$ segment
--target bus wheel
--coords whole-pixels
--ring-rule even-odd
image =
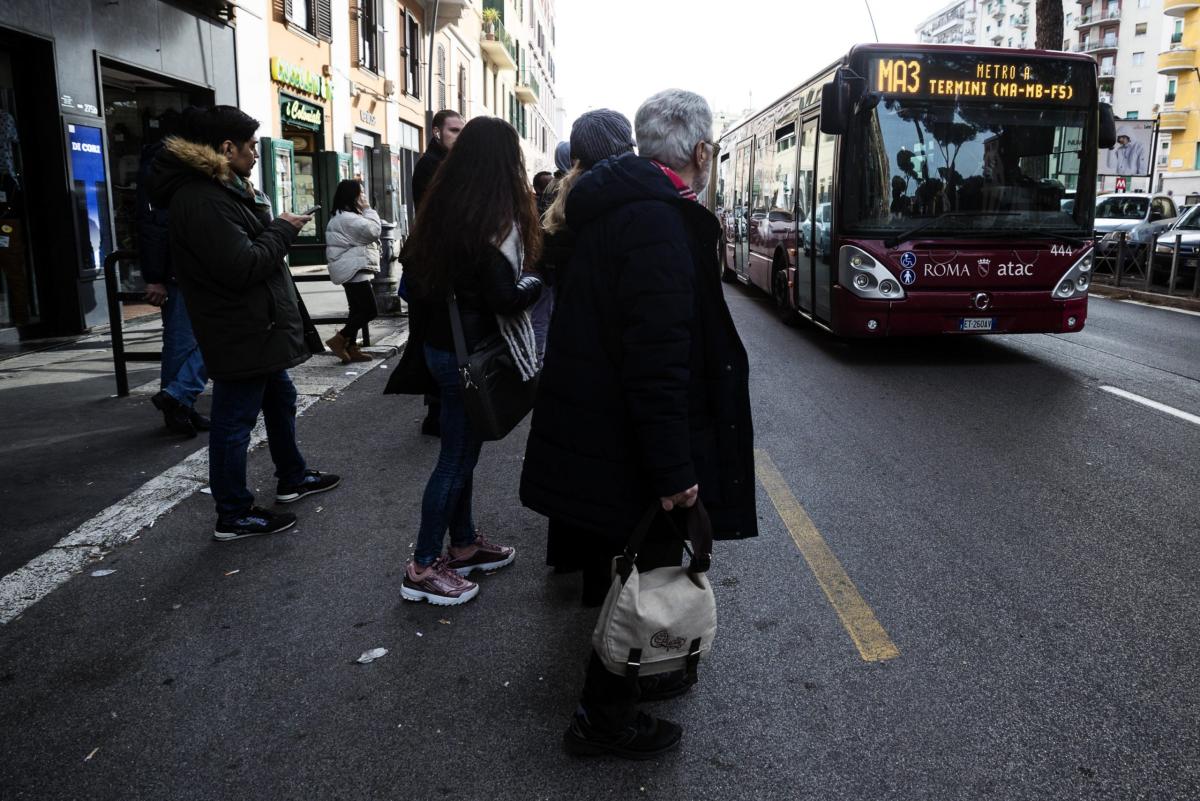
[[[778,314],[783,322],[788,325],[797,325],[800,320],[798,313],[788,302],[788,283],[786,270],[778,268],[773,271],[772,282],[772,294]]]

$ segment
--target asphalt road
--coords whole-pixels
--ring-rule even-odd
[[[400,602],[397,588],[437,443],[416,434],[420,401],[379,396],[387,371],[374,371],[300,419],[301,443],[313,466],[346,474],[343,488],[300,504],[301,523],[294,533],[230,544],[210,542],[211,498],[198,494],[100,565],[114,574],[77,577],[0,631],[0,793],[3,799],[610,799],[1194,799],[1200,786],[1198,663],[1200,426],[1101,389],[1112,386],[1200,416],[1200,317],[1096,299],[1082,334],[853,344],[780,324],[759,294],[733,286],[726,293],[751,355],[757,446],[780,473],[899,656],[867,662],[819,583],[765,489],[759,493],[760,538],[718,546],[712,575],[720,611],[719,639],[695,692],[658,710],[686,726],[682,750],[653,764],[571,760],[560,752],[559,739],[574,703],[594,614],[576,607],[576,577],[551,575],[542,565],[544,524],[514,501],[524,433],[485,449],[476,482],[478,525],[520,549],[514,567],[484,579],[479,599],[451,611]],[[267,453],[255,452],[255,485],[271,487]],[[371,665],[351,664],[360,653],[380,645],[391,652]]]

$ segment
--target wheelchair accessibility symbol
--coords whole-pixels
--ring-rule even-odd
[[[900,258],[901,266],[905,268],[913,268],[916,264],[916,257],[914,252],[909,251],[902,254]]]
[[[903,270],[900,275],[900,280],[904,285],[909,286],[915,283],[917,277],[915,270],[910,267]]]

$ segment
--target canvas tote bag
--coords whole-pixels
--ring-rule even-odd
[[[677,535],[684,537],[656,499],[636,526],[624,551],[613,560],[613,580],[593,634],[594,649],[610,672],[632,678],[684,669],[693,681],[699,658],[710,649],[716,632],[716,612],[714,595],[706,573],[710,565],[712,542],[711,522],[701,502],[686,510],[686,540],[691,542],[689,565],[656,568],[643,574],[636,567],[637,553],[658,515],[663,515]]]

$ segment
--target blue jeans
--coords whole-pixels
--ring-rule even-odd
[[[440,388],[440,452],[438,461],[427,483],[423,496],[421,522],[414,554],[416,563],[425,567],[440,557],[447,529],[453,546],[462,547],[472,544],[476,536],[472,513],[473,472],[480,454],[482,442],[471,430],[466,414],[455,354],[425,345],[424,351],[427,367]]]
[[[297,392],[287,372],[278,372],[247,380],[231,381],[214,379],[209,440],[209,478],[219,520],[231,520],[250,510],[255,498],[246,486],[247,454],[251,434],[261,410],[264,418],[270,453],[276,468],[275,475],[284,484],[297,484],[302,480],[307,465],[296,444],[295,425]]]
[[[168,285],[168,297],[161,310],[163,325],[163,339],[161,363],[161,389],[177,401],[188,407],[193,407],[196,399],[203,390],[207,380],[206,369],[192,329],[180,288],[174,283]]]

